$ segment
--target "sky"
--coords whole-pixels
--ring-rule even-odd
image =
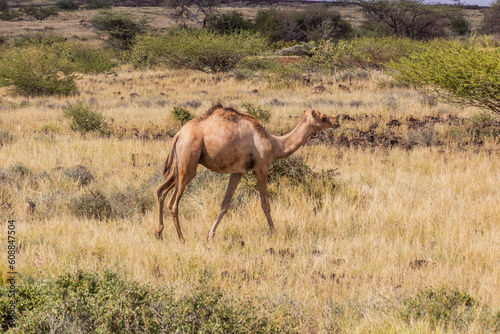
[[[489,6],[495,1],[493,0],[460,0],[460,3],[463,3],[467,5]],[[451,0],[431,0],[433,1],[426,0],[426,2],[431,3],[436,3],[451,4],[454,2]]]

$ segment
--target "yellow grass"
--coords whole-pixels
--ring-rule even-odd
[[[272,211],[278,232],[270,237],[257,194],[236,194],[238,205],[226,215],[213,241],[207,243],[206,235],[218,212],[228,178],[207,180],[188,190],[180,205],[181,226],[188,243],[180,245],[168,218],[163,243],[152,237],[158,216],[155,210],[131,218],[100,221],[78,218],[70,214],[66,199],[88,191],[58,174],[57,168],[83,164],[93,172],[96,180],[89,187],[106,193],[143,183],[161,167],[167,154],[170,140],[143,141],[136,139],[101,138],[89,135],[85,138],[70,132],[60,107],[72,99],[50,97],[30,99],[27,108],[13,107],[24,99],[16,96],[3,96],[0,127],[14,135],[17,140],[0,148],[0,168],[7,169],[20,162],[36,173],[47,171],[52,178],[41,179],[36,187],[26,182],[11,191],[12,198],[2,198],[13,206],[2,211],[2,226],[5,231],[7,216],[16,220],[21,252],[16,256],[20,275],[45,278],[80,269],[101,272],[110,267],[138,281],[185,288],[205,272],[211,273],[214,282],[232,295],[279,298],[293,301],[300,312],[316,320],[301,324],[300,332],[326,331],[332,324],[333,307],[340,305],[346,309],[340,328],[346,332],[428,332],[428,324],[414,324],[413,328],[400,321],[395,312],[383,313],[377,306],[396,305],[403,298],[427,286],[461,289],[492,308],[499,308],[500,283],[500,227],[498,146],[493,142],[483,149],[444,147],[417,147],[412,150],[335,148],[327,145],[302,147],[298,153],[314,171],[337,169],[334,189],[323,193],[319,198],[310,197],[302,187],[273,186]],[[473,116],[478,110],[442,104],[432,107],[421,105],[417,90],[382,88],[378,83],[388,78],[374,71],[368,81],[351,82],[351,94],[337,91],[335,77],[322,79],[334,81],[323,94],[311,94],[311,86],[278,90],[269,88],[265,81],[238,81],[229,75],[216,76],[181,70],[136,71],[124,66],[116,74],[87,76],[78,82],[81,100],[96,99],[98,108],[111,122],[111,128],[178,129],[180,125],[169,116],[172,106],[197,98],[203,105],[193,112],[198,115],[215,102],[238,106],[246,101],[268,107],[273,97],[285,101],[285,106],[272,107],[272,120],[265,126],[274,133],[290,129],[304,109],[313,108],[331,114],[380,115],[382,128],[390,118],[420,117],[450,113],[464,117]],[[41,203],[41,197],[61,193],[53,212],[41,214],[43,203],[31,215],[25,211],[26,199]],[[44,124],[55,124],[61,131],[50,136],[39,131]],[[371,122],[351,124],[344,122],[344,129],[368,128]],[[355,320],[355,305],[364,305],[362,321]],[[417,259],[426,261],[426,265],[415,269],[409,263]],[[327,100],[343,101],[343,107],[325,105]],[[364,101],[358,108],[349,106],[352,100]],[[393,96],[398,105],[387,104],[384,99]],[[164,107],[154,103],[159,99],[169,100]],[[139,157],[133,167],[132,153]],[[134,99],[128,95],[133,92],[141,95]],[[275,255],[265,251],[273,247]],[[259,94],[249,93],[256,87]],[[154,186],[148,190],[153,197]]]
[[[378,148],[341,148],[325,144],[303,147],[297,152],[315,172],[336,168],[334,184],[323,189],[319,197],[309,196],[304,186],[272,185],[271,209],[278,232],[270,237],[257,193],[240,187],[236,194],[233,207],[224,218],[213,241],[207,242],[206,236],[218,213],[228,178],[210,178],[203,167],[181,201],[180,218],[186,244],[179,245],[173,226],[167,216],[163,243],[153,238],[158,217],[155,209],[129,218],[101,221],[75,217],[68,206],[73,198],[96,188],[106,194],[144,184],[161,169],[169,149],[170,137],[159,140],[140,140],[129,133],[175,133],[181,126],[170,114],[174,106],[197,99],[203,104],[190,112],[199,115],[216,102],[239,108],[245,102],[271,109],[272,117],[265,127],[276,135],[292,129],[305,109],[315,109],[328,114],[368,115],[367,121],[345,122],[336,135],[367,129],[378,122],[377,134],[389,131],[388,120],[453,115],[462,118],[472,118],[479,110],[441,103],[431,107],[423,102],[423,93],[407,88],[390,88],[388,76],[382,72],[371,71],[367,80],[340,81],[341,74],[313,78],[327,87],[326,93],[312,94],[312,86],[274,89],[261,77],[238,81],[232,74],[211,75],[185,70],[137,70],[123,65],[112,74],[84,75],[77,83],[81,96],[71,98],[45,97],[29,99],[27,106],[20,107],[24,98],[13,95],[4,88],[0,89],[0,129],[14,135],[14,141],[0,147],[0,171],[21,163],[35,174],[49,173],[34,184],[27,180],[9,188],[1,186],[0,201],[12,205],[0,207],[1,230],[6,232],[7,218],[16,220],[18,242],[21,246],[16,262],[21,277],[49,278],[79,269],[101,273],[111,268],[138,282],[174,286],[181,292],[206,273],[232,297],[268,298],[302,316],[297,332],[396,333],[449,332],[444,326],[433,327],[424,321],[408,324],[399,317],[397,307],[403,299],[426,287],[459,288],[497,312],[500,308],[500,209],[498,141],[489,138],[482,147],[462,146],[446,141],[451,127],[440,123],[433,128],[446,144],[432,147],[417,146],[410,150]],[[114,134],[123,134],[122,138],[72,134],[61,108],[78,99],[94,104],[107,119]],[[50,25],[67,36],[77,35],[93,39],[94,33],[76,22],[92,17],[92,12],[79,11],[41,22],[1,23],[0,32],[9,31],[13,36]],[[96,176],[91,185],[82,188],[61,175],[60,168],[85,165]],[[173,24],[154,8],[140,8],[139,13],[154,19],[154,27],[168,27]],[[405,138],[410,134],[407,124],[392,130]],[[54,133],[43,133],[42,127],[48,124],[60,129]],[[37,206],[32,214],[26,211],[26,201],[34,201]],[[337,90],[339,83],[349,85],[352,94]],[[481,327],[474,322],[467,331],[480,334]],[[409,264],[415,260],[425,260],[425,264],[417,269]],[[273,106],[270,101],[277,98],[285,102],[284,106]],[[5,272],[6,254],[1,253],[1,267]],[[48,210],[47,198],[52,198],[55,204]],[[153,199],[155,186],[146,189]]]

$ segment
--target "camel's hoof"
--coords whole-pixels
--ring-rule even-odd
[[[155,238],[161,240],[163,240],[163,236],[162,236],[161,232],[159,232],[155,231],[154,234]]]
[[[214,232],[209,232],[207,236],[207,240],[209,241],[214,238],[215,234]]]

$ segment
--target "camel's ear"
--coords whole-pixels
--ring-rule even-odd
[[[312,110],[312,114],[314,118],[319,119],[321,115],[318,111],[314,110]]]
[[[304,110],[303,115],[306,115],[307,111],[308,110]]]

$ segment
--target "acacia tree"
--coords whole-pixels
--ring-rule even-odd
[[[489,46],[487,40],[478,41],[472,38],[469,42],[463,43],[459,41],[438,41],[429,43],[426,47],[406,57],[401,58],[398,62],[391,63],[390,67],[397,71],[392,74],[398,79],[420,85],[425,89],[436,93],[446,101],[488,109],[494,113],[500,115],[500,47]]]
[[[434,6],[426,5],[420,0],[370,0],[359,2],[366,19],[382,23],[390,28],[395,35],[399,37],[407,37],[413,39],[428,39],[445,36],[446,32],[445,28],[449,25],[449,15],[438,7]]]
[[[185,20],[190,21],[203,26],[204,27],[208,15],[212,13],[214,8],[219,2],[218,0],[166,0],[164,4],[166,7],[174,9],[174,13],[171,15],[177,20]]]

